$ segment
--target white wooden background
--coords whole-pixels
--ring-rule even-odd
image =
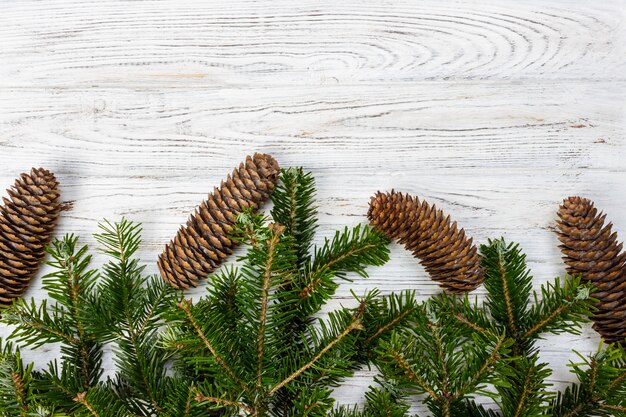
[[[448,211],[479,242],[502,235],[524,246],[538,285],[564,272],[554,232],[555,212],[562,198],[575,193],[593,198],[609,214],[622,238],[626,238],[625,128],[626,8],[625,0],[357,1],[250,1],[240,0],[218,1],[0,1],[0,188],[7,188],[19,173],[37,165],[53,169],[62,183],[63,198],[74,201],[74,210],[64,213],[57,232],[76,232],[90,245],[99,219],[125,216],[143,223],[145,244],[140,255],[154,273],[157,254],[207,192],[249,152],[271,152],[283,166],[300,165],[314,172],[318,183],[322,236],[329,236],[336,228],[364,221],[369,198],[376,190],[399,189],[424,197]],[[390,264],[371,271],[371,279],[341,286],[335,305],[349,298],[349,287],[360,293],[377,286],[385,292],[413,287],[424,298],[438,290],[410,255],[394,246]],[[596,349],[599,340],[590,329],[580,337],[549,337],[543,344],[542,356],[557,368],[552,379],[560,386],[571,378],[565,368],[574,348],[586,353]],[[374,372],[363,371],[336,392],[340,404],[359,401]],[[58,352],[50,348],[27,355],[41,362]],[[39,281],[35,281],[27,296],[42,297]]]

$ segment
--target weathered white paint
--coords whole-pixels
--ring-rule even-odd
[[[0,187],[7,188],[18,173],[40,165],[56,171],[66,200],[74,200],[74,209],[64,214],[57,233],[76,232],[90,245],[99,219],[125,216],[143,223],[145,244],[140,255],[154,273],[156,256],[199,201],[246,155],[254,151],[271,152],[283,166],[302,165],[317,176],[321,219],[320,239],[340,227],[364,221],[369,196],[376,191],[395,188],[422,196],[448,211],[479,242],[502,235],[524,246],[538,286],[564,271],[553,230],[556,208],[563,197],[576,193],[590,197],[609,214],[621,236],[626,236],[625,128],[626,56],[626,3],[622,0],[590,1],[521,0],[476,1],[244,1],[4,1],[0,6]],[[348,303],[350,287],[360,294],[367,288],[379,287],[385,292],[413,287],[424,298],[438,290],[408,253],[395,246],[391,263],[371,272],[371,279],[341,286],[334,304]],[[586,352],[596,349],[599,338],[589,329],[581,337],[548,337],[541,355],[557,368],[553,380],[560,386],[571,378],[564,366],[572,358],[571,348]],[[359,401],[374,372],[362,372],[336,392],[341,404]],[[56,355],[54,348],[28,354],[40,361]],[[27,295],[42,298],[40,282],[36,281]]]

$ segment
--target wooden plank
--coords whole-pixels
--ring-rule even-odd
[[[623,24],[624,0],[595,2],[559,0],[501,1],[384,1],[362,2],[355,0],[338,2],[309,0],[296,3],[286,0],[268,2],[243,0],[229,1],[88,1],[63,0],[54,2],[21,1],[3,4],[0,51],[4,59],[0,72],[0,86],[132,85],[158,84],[188,88],[193,85],[220,87],[238,85],[327,85],[360,82],[466,79],[623,79],[626,32]]]

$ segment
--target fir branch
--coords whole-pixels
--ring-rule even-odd
[[[610,415],[614,412],[618,413],[626,411],[626,352],[618,346],[609,346],[586,358],[578,354],[582,361],[578,363],[571,363],[572,371],[577,375],[578,383],[573,384],[555,398],[546,414],[556,417],[580,417],[590,415]]]
[[[90,414],[94,417],[100,417],[100,414],[96,411],[94,407],[89,401],[87,398],[87,393],[85,392],[80,392],[72,399],[76,402],[80,404],[88,410]]]
[[[230,406],[235,407],[241,410],[249,413],[253,413],[254,409],[245,405],[241,403],[220,398],[210,396],[206,396],[198,392],[195,397],[195,401],[200,402],[208,402],[213,403],[219,406]]]
[[[492,372],[497,362],[502,357],[503,349],[506,345],[507,341],[505,335],[498,335],[495,343],[491,350],[491,352],[488,357],[484,359],[479,369],[473,372],[469,380],[454,393],[452,397],[453,401],[459,399],[471,392],[481,380],[487,372]]]
[[[79,409],[73,411],[71,415],[75,416],[106,417],[114,417],[131,416],[124,409],[123,404],[115,398],[113,392],[105,385],[99,385],[88,390],[79,392],[71,399],[75,404],[79,405]]]
[[[123,218],[118,224],[104,220],[100,225],[101,233],[94,236],[102,246],[102,251],[112,259],[103,268],[103,277],[91,299],[91,307],[96,313],[93,318],[93,326],[98,328],[103,336],[116,344],[116,363],[119,369],[118,379],[116,388],[119,396],[124,400],[131,411],[145,414],[162,412],[166,394],[164,384],[160,382],[166,380],[168,353],[159,347],[158,336],[161,317],[168,307],[179,299],[178,293],[161,279],[155,277],[148,279],[142,275],[144,267],[139,265],[138,261],[134,256],[141,243],[141,227]]]
[[[507,328],[507,333],[513,337],[518,334],[522,321],[527,313],[531,290],[532,278],[526,266],[525,255],[521,253],[518,245],[512,244],[506,245],[503,239],[492,240],[486,245],[481,245],[481,251],[483,258],[482,264],[485,271],[485,284],[488,294],[486,303],[494,319]]]
[[[427,393],[425,403],[434,414],[449,417],[458,414],[463,407],[463,400],[475,394],[494,396],[483,388],[488,384],[502,385],[501,374],[508,365],[502,358],[508,354],[511,343],[503,333],[472,334],[449,313],[449,299],[440,298],[424,303],[409,322],[409,328],[395,331],[389,340],[383,340],[378,351],[379,357],[377,364],[383,375],[390,381],[400,381],[402,386],[408,392]]]
[[[365,265],[371,265],[376,266],[384,264],[388,260],[389,252],[387,248],[388,241],[378,232],[368,226],[358,225],[351,230],[347,228],[342,232],[337,231],[332,240],[326,239],[324,245],[320,248],[316,249],[313,263],[308,269],[302,280],[303,284],[300,294],[301,298],[306,299],[316,292],[323,291],[322,296],[326,297],[334,292],[335,286],[331,281],[332,277],[345,279],[348,272],[354,272],[366,278]]]
[[[86,390],[98,382],[102,372],[101,365],[102,350],[97,332],[90,328],[88,299],[92,291],[98,274],[96,270],[89,269],[90,259],[86,246],[77,247],[78,238],[72,235],[67,235],[62,239],[53,241],[48,251],[52,259],[49,264],[54,270],[43,278],[43,287],[57,303],[49,307],[45,300],[38,307],[32,299],[30,303],[23,301],[18,302],[3,319],[7,323],[11,323],[17,326],[11,337],[21,342],[25,342],[33,346],[39,346],[51,342],[61,342],[61,351],[64,363],[62,379],[73,396],[80,390]],[[46,378],[53,376],[45,373]]]
[[[468,336],[475,332],[485,337],[498,332],[498,327],[490,315],[489,311],[479,304],[477,298],[471,303],[468,293],[462,296],[443,292],[436,296],[432,297],[430,301],[444,314],[454,319],[463,328],[468,331],[464,334]]]
[[[321,358],[350,333],[355,330],[362,330],[363,327],[359,320],[354,320],[333,340],[322,349],[308,362],[272,388],[268,393],[270,396],[275,394],[279,390],[284,387],[314,365]]]
[[[274,257],[276,253],[276,246],[284,229],[284,226],[274,225],[271,229],[271,235],[267,242],[267,259],[264,266],[263,277],[263,282],[261,290],[261,300],[260,304],[261,310],[259,314],[259,326],[257,340],[257,385],[259,389],[262,385],[262,379],[264,347],[265,331],[267,320],[269,292],[274,265]]]
[[[550,385],[545,381],[551,374],[551,370],[543,363],[538,363],[538,357],[536,353],[532,356],[524,356],[515,358],[511,361],[511,365],[503,380],[507,383],[496,387],[500,395],[498,402],[503,415],[514,417],[528,417],[542,415],[546,410],[549,402],[554,394],[547,390]]]
[[[192,304],[191,300],[181,300],[176,306],[184,312],[188,320],[193,327],[198,336],[202,341],[205,346],[211,353],[217,362],[233,381],[245,391],[250,393],[250,389],[235,373],[216,350],[198,323],[192,312],[190,307]]]
[[[579,335],[582,323],[588,322],[587,317],[592,314],[591,296],[592,290],[591,285],[582,283],[580,276],[575,278],[566,276],[563,285],[558,277],[554,282],[541,286],[541,298],[534,292],[534,303],[526,317],[520,339],[534,339],[541,333],[548,332],[555,334],[566,332]]]
[[[12,344],[8,343],[0,347],[0,416],[7,417],[15,416],[26,417],[31,415],[32,398],[31,393],[32,372],[33,364],[25,365],[22,361],[19,349],[14,349]]]
[[[11,309],[7,310],[2,319],[4,323],[17,326],[10,337],[20,342],[25,343],[35,348],[41,347],[45,344],[63,342],[75,345],[79,345],[80,341],[72,334],[72,330],[66,321],[61,320],[61,311],[58,312],[53,310],[51,316],[48,310],[46,299],[42,301],[39,307],[32,298],[30,303],[20,298]]]
[[[396,363],[410,381],[414,383],[436,401],[439,401],[439,397],[434,388],[430,387],[426,381],[422,378],[419,372],[414,370],[411,366],[406,358],[397,350],[393,348],[389,348],[388,353],[390,356]]]
[[[317,208],[314,201],[315,191],[315,180],[311,173],[305,173],[302,168],[281,169],[281,181],[275,189],[271,197],[274,204],[271,214],[273,221],[286,227],[285,235],[290,237],[291,247],[297,258],[297,268],[300,269],[310,262],[311,257],[309,253],[314,234],[317,228]]]
[[[364,333],[366,337],[363,342],[365,348],[381,337],[405,322],[417,311],[419,307],[415,299],[415,291],[408,291],[398,294],[392,294],[386,297],[380,297],[378,291],[372,291],[367,301],[367,307],[365,316],[363,322],[365,328]]]

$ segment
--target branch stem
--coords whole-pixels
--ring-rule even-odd
[[[220,355],[209,340],[193,315],[190,308],[191,301],[183,300],[176,305],[184,311],[190,323],[191,323],[199,337],[218,363],[231,378],[234,381],[245,391],[249,393],[251,392],[250,388],[240,379]]]
[[[268,396],[272,396],[279,390],[291,382],[315,364],[318,360],[351,332],[358,329],[362,331],[363,327],[358,321],[352,321],[348,327],[320,351],[315,357],[271,389],[268,393]]]

